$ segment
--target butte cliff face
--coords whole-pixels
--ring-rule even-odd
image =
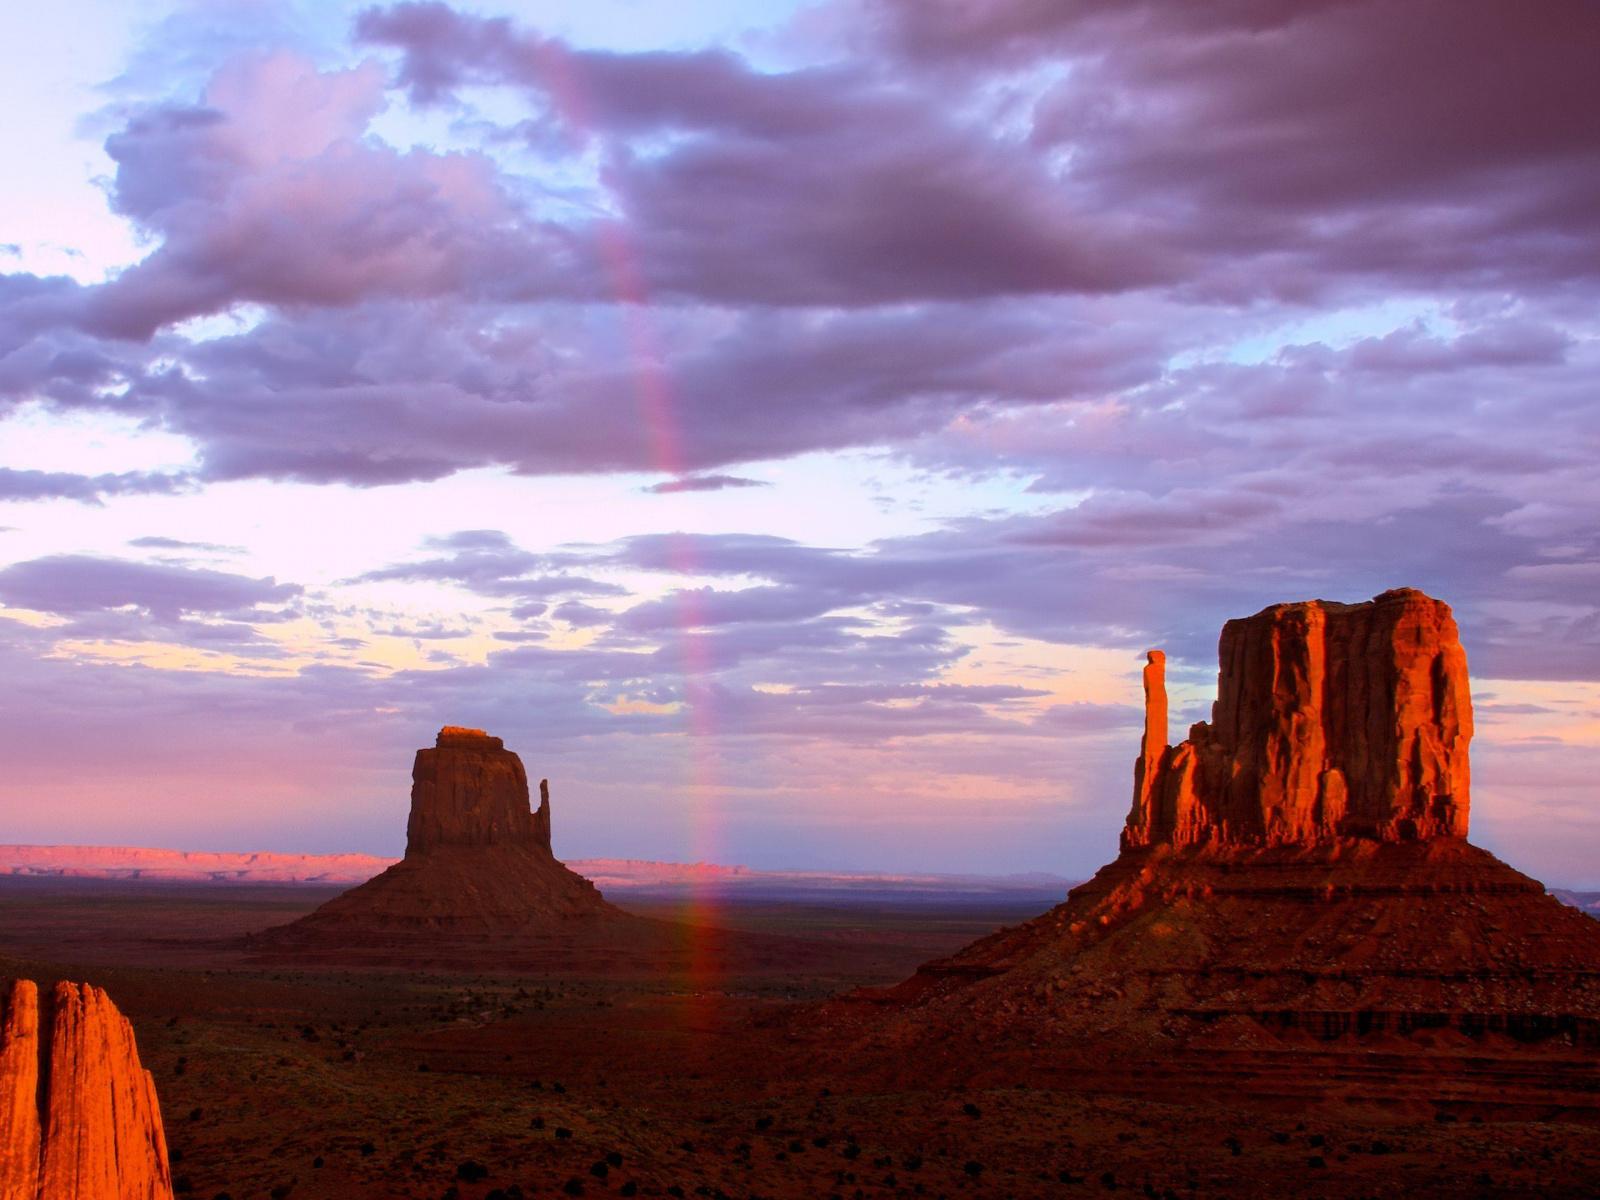
[[[1466,659],[1449,607],[1413,589],[1400,589],[1355,605],[1316,601],[1275,605],[1251,617],[1226,622],[1221,637],[1218,695],[1211,722],[1196,724],[1183,744],[1167,746],[1163,654],[1152,650],[1145,672],[1146,736],[1135,770],[1134,802],[1122,838],[1124,848],[1158,844],[1291,845],[1342,837],[1397,841],[1467,836],[1469,802],[1468,746],[1473,728]]]
[[[479,730],[447,725],[438,734],[435,747],[418,750],[414,761],[412,801],[407,830],[407,856],[422,855],[443,847],[529,846],[551,852],[548,781],[540,781],[541,804],[537,812],[530,811],[528,778],[518,755],[505,749],[502,740]]]
[[[860,996],[874,1006],[842,1006],[840,1019],[897,1048],[916,1042],[918,1071],[971,1077],[1012,1056],[1013,1068],[1090,1044],[1100,1048],[1069,1067],[1119,1090],[1196,1085],[1317,1096],[1334,1073],[1386,1103],[1416,1098],[1396,1090],[1437,1087],[1467,1102],[1504,1106],[1515,1093],[1543,1112],[1558,1076],[1568,1081],[1561,1105],[1600,1111],[1600,922],[1558,902],[1538,883],[1467,842],[1471,716],[1465,658],[1448,606],[1410,589],[1351,606],[1317,601],[1276,606],[1224,626],[1214,718],[1169,747],[1163,654],[1153,651],[1145,668],[1146,723],[1120,855],[1053,910],[927,965],[899,987]],[[1408,1054],[1453,1047],[1483,1068],[1473,1079],[1432,1077],[1444,1057],[1398,1073],[1364,1057],[1371,1045]],[[1105,1065],[1111,1044],[1150,1067],[1143,1074]],[[1549,1059],[1534,1075],[1517,1058],[1531,1042]]]
[[[102,990],[85,984],[59,982],[42,1005],[36,983],[17,979],[0,990],[0,1198],[8,1200],[171,1200],[173,1193],[162,1123],[152,1077],[140,1064],[132,1028]]]
[[[441,961],[442,952],[464,936],[567,933],[588,921],[625,919],[590,882],[557,861],[552,852],[549,789],[541,780],[539,809],[531,811],[526,771],[517,755],[482,730],[445,726],[432,746],[415,754],[406,857],[376,877],[344,893],[296,923],[260,934],[253,941],[261,951],[293,950],[311,957],[386,958],[395,961]]]

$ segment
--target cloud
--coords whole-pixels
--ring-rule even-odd
[[[437,102],[463,84],[513,84],[539,106],[524,134],[547,146],[554,131],[577,143],[600,138],[605,152],[604,182],[627,220],[612,231],[654,289],[717,302],[846,305],[1033,293],[1117,291],[1170,279],[1173,268],[1143,229],[1116,211],[1083,212],[1037,159],[998,143],[859,63],[777,72],[760,70],[724,50],[625,54],[580,50],[497,19],[473,18],[433,2],[367,11],[356,24],[361,39],[404,51],[400,76],[417,102]],[[665,153],[639,153],[632,139],[667,134],[675,141]]]
[[[671,494],[687,492],[701,492],[771,486],[770,482],[722,474],[685,476],[660,482],[640,489],[649,494]]]
[[[525,618],[541,615],[546,601],[565,596],[597,597],[625,595],[625,589],[617,583],[564,572],[567,565],[581,560],[581,556],[536,554],[519,549],[505,533],[492,530],[470,530],[425,540],[425,548],[446,552],[435,557],[373,569],[346,582],[356,583],[409,582],[440,582],[454,584],[488,597],[518,601],[512,613]]]
[[[173,642],[205,650],[243,652],[255,657],[282,657],[283,651],[260,634],[257,625],[281,623],[294,617],[293,605],[304,593],[299,585],[167,563],[150,563],[78,554],[66,554],[20,561],[0,568],[0,604],[66,619],[35,637],[47,644],[69,639],[129,642]]]
[[[161,242],[156,250],[108,284],[85,291],[81,325],[92,333],[141,340],[170,323],[244,304],[338,306],[375,294],[427,298],[469,287],[521,292],[535,276],[551,278],[538,231],[500,186],[489,161],[478,155],[396,151],[366,139],[367,125],[384,105],[384,75],[376,63],[325,73],[293,52],[234,58],[216,73],[196,106],[157,105],[139,112],[106,145],[117,167],[110,190],[114,208]]]
[[[190,476],[174,473],[141,471],[88,475],[74,473],[8,468],[0,468],[0,501],[31,501],[55,499],[68,499],[96,505],[101,504],[109,497],[123,495],[173,494],[193,489],[194,484]]]
[[[974,5],[883,0],[866,5],[867,26],[913,68],[966,78],[1053,62],[1071,64],[1031,113],[1030,142],[1071,152],[1075,180],[1102,202],[1163,212],[1180,248],[1208,259],[1188,286],[1221,295],[1313,295],[1353,276],[1412,286],[1512,286],[1595,277],[1596,208],[1585,201],[1600,185],[1594,118],[1600,90],[1589,65],[1600,46],[1600,29],[1579,0],[1557,0],[1532,23],[1491,0],[1426,0],[1399,8],[1372,0],[1312,0],[1272,5],[1243,0],[1208,7],[1205,18],[1163,2],[1053,4],[1014,0]]]
[[[157,617],[173,620],[189,614],[235,615],[256,612],[261,605],[283,604],[302,594],[300,586],[216,571],[82,555],[58,555],[10,564],[0,570],[0,599],[13,606],[62,616],[131,607]]]
[[[220,554],[245,554],[245,547],[207,542],[190,541],[157,535],[148,535],[130,539],[127,544],[133,548],[168,550],[191,551]]]

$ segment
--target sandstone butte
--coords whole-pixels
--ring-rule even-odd
[[[299,921],[255,936],[254,947],[335,946],[377,953],[396,939],[414,944],[470,934],[539,933],[569,930],[585,922],[619,920],[624,915],[604,900],[596,887],[553,857],[548,782],[540,781],[540,807],[531,810],[527,775],[520,759],[497,738],[475,729],[445,725],[432,747],[416,751],[405,857],[379,875],[339,895]]]
[[[59,982],[43,1006],[35,982],[18,979],[0,995],[0,1200],[171,1200],[173,1193],[162,1123],[152,1076],[141,1066],[131,1026],[103,991],[86,984]]]
[[[1343,836],[1392,841],[1466,837],[1469,805],[1468,745],[1473,731],[1465,654],[1449,606],[1406,588],[1354,606],[1320,601],[1275,605],[1252,617],[1226,622],[1221,635],[1219,688],[1211,723],[1198,723],[1177,747],[1168,746],[1163,652],[1150,651],[1144,673],[1146,720],[1142,752],[1136,764],[1133,807],[1122,837],[1124,848],[1162,844],[1291,845]]]
[[[1144,669],[1145,727],[1119,856],[1052,910],[932,963],[895,988],[860,993],[834,1014],[883,1046],[924,1045],[919,1071],[972,1075],[974,1045],[992,1067],[1010,1048],[1035,1062],[1042,1049],[1094,1044],[1100,1059],[1073,1067],[1089,1074],[1105,1069],[1107,1044],[1153,1055],[1168,1073],[1187,1051],[1219,1087],[1232,1054],[1264,1055],[1249,1071],[1307,1058],[1272,1055],[1294,1040],[1320,1047],[1384,1044],[1401,1052],[1452,1045],[1472,1055],[1576,1052],[1572,1096],[1600,1108],[1600,923],[1547,895],[1542,885],[1469,843],[1469,744],[1473,729],[1466,660],[1449,607],[1415,590],[1400,588],[1358,605],[1316,601],[1277,605],[1223,627],[1214,715],[1169,746],[1163,654],[1152,650]],[[1480,1091],[1511,1091],[1527,1071],[1481,1073]],[[1355,1079],[1380,1069],[1351,1052],[1336,1069]],[[1274,1084],[1285,1092],[1322,1085],[1302,1078]]]

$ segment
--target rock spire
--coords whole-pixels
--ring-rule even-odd
[[[1358,605],[1315,601],[1274,605],[1251,617],[1228,621],[1221,632],[1219,687],[1211,722],[1195,724],[1179,746],[1165,746],[1166,705],[1163,654],[1152,650],[1145,670],[1146,734],[1136,767],[1133,805],[1122,837],[1124,849],[1157,844],[1300,844],[1344,836],[1391,842],[1467,836],[1469,809],[1468,746],[1473,730],[1466,660],[1449,606],[1413,589],[1397,589]]]
[[[59,982],[43,1006],[35,982],[18,979],[0,992],[0,1196],[4,1200],[171,1200],[173,1193],[163,1128],[152,1077],[140,1063],[132,1027],[102,990],[86,984]]]

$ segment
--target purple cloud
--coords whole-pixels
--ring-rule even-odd
[[[690,492],[702,492],[770,486],[770,482],[722,474],[684,476],[650,485],[641,490],[651,494],[672,494]]]

